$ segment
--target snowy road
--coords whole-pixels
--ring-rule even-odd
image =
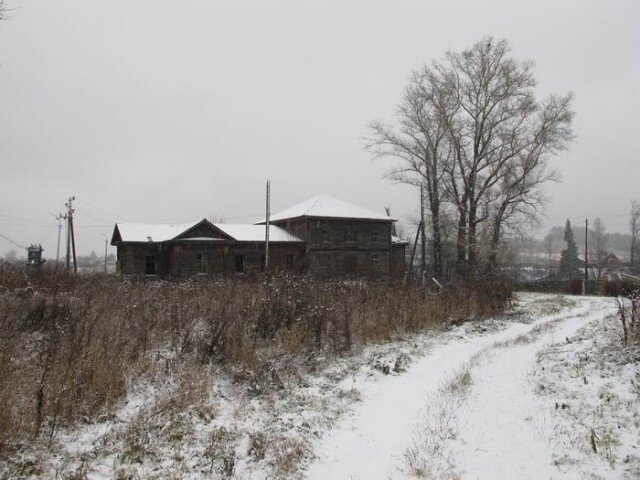
[[[554,428],[547,421],[527,377],[538,351],[551,343],[564,341],[587,322],[614,313],[610,299],[594,298],[577,298],[577,304],[553,315],[540,317],[532,323],[516,324],[496,333],[461,339],[439,347],[415,363],[402,375],[389,377],[360,388],[363,400],[349,417],[320,441],[316,449],[318,460],[307,469],[306,479],[381,479],[410,477],[403,454],[416,434],[425,428],[425,412],[444,384],[479,351],[485,353],[471,368],[472,385],[464,401],[456,409],[457,435],[442,442],[453,466],[448,475],[472,479],[525,478],[573,478],[562,474],[551,464],[550,429]],[[505,346],[505,342],[530,333],[539,333],[528,341]],[[445,472],[440,478],[449,478]]]

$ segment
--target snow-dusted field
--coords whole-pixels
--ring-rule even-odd
[[[363,401],[342,424],[317,443],[318,459],[307,470],[307,478],[389,479],[418,477],[452,479],[523,479],[640,478],[640,373],[637,350],[625,361],[614,362],[620,368],[611,368],[610,348],[622,349],[613,300],[602,298],[573,298],[574,305],[554,314],[541,316],[529,324],[515,324],[492,334],[465,337],[437,348],[414,364],[404,375],[361,388]],[[544,296],[524,296],[522,300],[531,307],[530,302],[554,300]],[[601,444],[598,453],[590,446],[591,427],[596,429],[596,443]],[[574,369],[576,360],[583,368]],[[578,354],[589,350],[581,360]],[[612,430],[615,440],[609,440]]]
[[[217,370],[210,371],[213,386],[175,389],[190,398],[174,398],[171,381],[163,388],[138,386],[113,418],[60,433],[46,450],[40,445],[25,453],[23,464],[5,465],[0,473],[13,478],[78,474],[76,478],[232,478],[388,479],[421,477],[439,479],[559,479],[640,478],[640,373],[638,348],[623,347],[613,299],[520,294],[512,313],[494,319],[468,322],[445,331],[411,335],[356,351],[350,356],[312,364],[302,359],[299,365],[276,365],[258,392],[248,381],[237,381]]]

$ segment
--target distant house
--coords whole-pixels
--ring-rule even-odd
[[[395,220],[386,215],[353,205],[326,195],[321,195],[272,215],[269,231],[269,270],[274,271],[286,271],[336,277],[385,276],[398,276],[404,274],[406,242],[392,236],[392,225]],[[193,223],[164,225],[117,223],[110,243],[117,247],[117,271],[125,275],[150,275],[180,277],[199,276],[211,276],[235,273],[254,273],[265,270],[265,220],[254,225],[214,223],[204,219]]]

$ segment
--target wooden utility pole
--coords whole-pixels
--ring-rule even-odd
[[[58,221],[58,235],[57,239],[56,260],[56,265],[55,267],[57,270],[59,262],[60,248],[61,232],[62,224],[61,220],[67,218],[61,214],[58,215],[52,214]]]
[[[270,229],[270,180],[267,180],[266,187],[266,214],[265,245],[265,272],[268,272],[269,264],[269,251]]]
[[[589,278],[588,269],[589,266],[588,261],[588,219],[586,219],[585,222],[585,275],[585,282],[588,282]]]
[[[107,252],[108,240],[106,235],[104,234],[102,234],[105,240],[105,244],[104,261],[104,274],[108,273],[107,272]]]
[[[421,280],[424,286],[425,281],[426,269],[426,246],[425,223],[425,210],[424,185],[421,184],[420,189],[420,223],[421,245]]]
[[[75,200],[75,196],[70,196],[68,201],[65,205],[67,208],[67,256],[66,264],[68,270],[70,267],[70,248],[73,258],[73,267],[74,273],[77,273],[77,266],[76,251],[74,230],[73,221],[73,216],[74,210],[71,203]]]
[[[66,223],[66,269],[69,270],[70,268],[70,260],[71,256],[70,243],[70,231],[68,217],[69,216],[65,215]]]
[[[418,238],[420,234],[422,225],[422,222],[420,222],[417,229],[415,238],[413,246],[410,260],[409,267],[405,272],[405,275],[403,281],[406,285],[407,278],[409,273],[413,268],[413,263],[416,250],[417,246]]]

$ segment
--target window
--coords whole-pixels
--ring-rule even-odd
[[[235,269],[236,273],[244,273],[244,256],[239,254],[236,254],[234,258],[235,258]]]
[[[198,254],[197,256],[198,274],[207,274],[208,272],[208,256],[205,254]]]
[[[345,241],[348,242],[355,242],[356,240],[356,236],[355,232],[352,228],[348,228],[345,233]]]
[[[350,254],[345,256],[344,261],[345,261],[344,266],[344,270],[345,274],[350,275],[354,275],[357,271],[357,259],[356,255],[352,255]]]
[[[294,265],[294,255],[292,254],[287,254],[285,258],[285,264],[287,269],[293,269]]]
[[[146,257],[145,255],[145,260],[144,269],[145,275],[155,275],[156,273],[156,265],[155,256],[153,255],[147,255]]]
[[[379,254],[371,254],[371,265],[374,270],[377,270],[379,266],[380,262]]]
[[[329,235],[328,231],[323,229],[320,233],[321,242],[324,243],[328,243],[329,241]]]
[[[375,232],[371,232],[371,241],[372,243],[376,243],[378,240],[378,232],[374,231]]]
[[[320,271],[325,272],[329,271],[330,264],[330,260],[329,255],[325,253],[320,253],[322,254],[317,254],[317,260]]]

